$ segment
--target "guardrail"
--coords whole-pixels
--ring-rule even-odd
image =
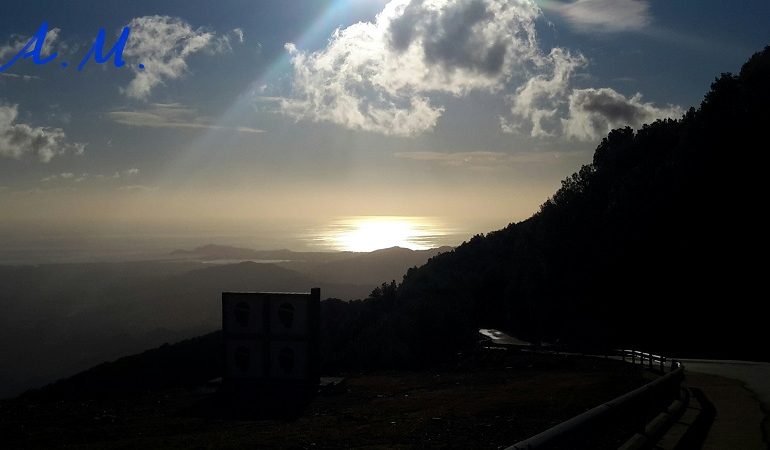
[[[657,367],[661,373],[665,372],[666,365],[670,362],[670,370],[673,371],[680,363],[673,359],[668,359],[664,356],[633,350],[623,349],[617,351],[623,361],[631,362],[633,364],[647,365],[650,370],[652,370]]]
[[[638,362],[651,368],[658,366],[663,372],[668,361],[672,371],[643,386],[614,399],[572,418],[534,436],[510,446],[505,450],[530,450],[550,448],[555,445],[562,444],[568,439],[588,432],[595,431],[624,415],[631,416],[641,410],[647,410],[654,406],[663,409],[667,406],[669,402],[679,397],[684,374],[684,366],[676,360],[669,360],[662,356],[633,350],[619,350],[619,356],[624,360],[634,364]],[[570,444],[570,448],[578,448],[583,446]]]

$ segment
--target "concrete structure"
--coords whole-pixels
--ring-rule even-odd
[[[232,399],[248,403],[252,402],[261,407],[272,408],[276,405],[284,406],[294,403],[301,403],[317,391],[319,380],[319,335],[320,289],[315,288],[308,293],[223,292],[222,299],[223,358],[224,362],[223,392]]]

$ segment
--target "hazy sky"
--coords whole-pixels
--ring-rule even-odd
[[[4,1],[0,9],[0,66],[12,58],[45,21],[49,26],[44,53],[59,52],[55,61],[41,66],[22,59],[0,76],[0,225],[11,228],[43,224],[104,227],[164,224],[169,227],[224,223],[246,227],[310,217],[321,221],[351,215],[436,216],[448,226],[478,232],[528,217],[559,185],[559,181],[588,161],[598,142],[611,128],[678,116],[690,106],[696,106],[718,73],[738,70],[743,61],[770,42],[770,2],[603,0],[551,1],[505,0],[374,0],[66,1]],[[91,62],[80,72],[75,68],[103,27],[110,47],[124,26],[132,27],[122,68]]]

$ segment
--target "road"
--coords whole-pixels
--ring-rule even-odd
[[[515,338],[507,334],[495,329],[478,329],[479,333],[489,339],[491,344],[500,346],[523,347],[528,347],[532,345],[531,343]]]
[[[767,411],[770,411],[770,363],[742,361],[720,360],[680,359],[684,365],[687,371],[703,373],[721,376],[738,380],[745,384],[747,388],[756,394],[758,399],[762,402]]]
[[[744,361],[680,359],[685,367],[688,386],[701,388],[717,410],[717,415],[704,444],[704,449],[766,449],[770,430],[770,364]],[[763,412],[759,407],[757,400],[762,403]]]

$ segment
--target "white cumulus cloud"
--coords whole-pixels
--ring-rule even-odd
[[[299,50],[294,44],[285,44],[293,66],[292,93],[278,102],[282,113],[299,120],[333,123],[347,128],[400,136],[412,136],[432,130],[444,112],[449,97],[462,98],[474,91],[495,94],[509,106],[509,112],[499,119],[502,131],[540,138],[593,138],[607,128],[627,125],[636,126],[680,111],[675,105],[661,108],[641,101],[640,95],[628,98],[610,89],[575,89],[573,82],[588,65],[588,59],[579,52],[557,47],[544,51],[537,37],[536,22],[542,15],[539,3],[565,16],[572,24],[590,26],[606,31],[644,27],[649,22],[649,4],[640,0],[619,0],[613,3],[600,0],[580,0],[569,2],[536,2],[532,0],[390,0],[372,22],[361,22],[335,31],[324,48],[311,52]],[[602,101],[625,107],[629,112],[618,115],[596,103]]]
[[[535,35],[534,21],[541,11],[532,1],[478,0],[393,0],[386,5],[373,22],[361,22],[336,31],[325,49],[311,53],[299,51],[293,44],[287,44],[294,70],[293,97],[282,102],[283,112],[298,119],[332,122],[350,128],[396,135],[413,135],[432,129],[445,109],[430,99],[431,94],[462,96],[473,90],[493,92],[501,90],[515,74],[524,75],[526,67],[539,64],[541,59]]]
[[[37,127],[17,122],[18,114],[18,105],[0,105],[0,156],[18,159],[28,156],[34,157],[41,161],[46,163],[55,157],[67,153],[79,155],[85,151],[85,143],[68,143],[66,133],[61,128],[45,127]]]
[[[131,33],[124,52],[125,57],[137,62],[130,66],[135,76],[126,88],[121,91],[131,98],[146,99],[153,89],[167,81],[182,77],[188,70],[187,59],[192,55],[199,52],[220,53],[231,50],[229,38],[217,38],[215,32],[202,28],[195,28],[180,18],[156,15],[135,18],[130,21]],[[144,65],[144,70],[138,67],[139,62]]]
[[[4,63],[8,59],[18,54],[29,42],[32,36],[24,36],[13,34],[6,43],[0,46],[0,63]],[[57,28],[53,28],[48,30],[41,52],[41,57],[46,58],[52,53],[57,50],[67,50],[67,45],[60,40],[61,29]],[[37,41],[31,49],[36,46]]]
[[[550,53],[547,59],[546,70],[542,73],[535,75],[515,90],[515,94],[508,96],[508,100],[511,105],[511,113],[513,120],[501,118],[501,126],[503,131],[511,133],[527,130],[534,137],[554,136],[558,131],[558,116],[560,107],[569,91],[571,77],[574,71],[587,63],[586,58],[579,54],[575,55],[561,48],[555,48]]]

